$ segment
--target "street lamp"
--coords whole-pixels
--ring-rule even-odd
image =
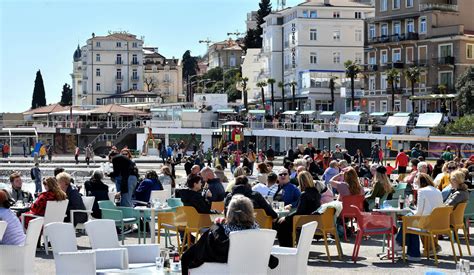
[[[190,102],[192,101],[191,89],[192,91],[192,86],[190,86],[190,82],[193,78],[198,77],[198,75],[194,75],[190,77],[188,74],[186,83],[187,88],[187,92],[186,99],[189,103]]]

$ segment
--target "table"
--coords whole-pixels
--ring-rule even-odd
[[[278,214],[278,218],[280,218],[288,216],[290,214],[290,210],[284,210],[274,209],[274,211]]]
[[[98,275],[104,275],[125,274],[147,274],[166,275],[174,275],[181,274],[181,271],[178,272],[172,271],[168,268],[166,268],[159,270],[154,266],[149,266],[147,267],[136,268],[121,270],[116,269],[112,270],[105,270],[97,272]]]
[[[24,213],[30,210],[31,206],[11,206],[10,209],[20,214],[23,213]]]
[[[168,207],[161,208],[157,208],[141,207],[139,206],[134,208],[135,210],[139,211],[141,216],[144,220],[145,222],[145,213],[149,212],[150,214],[150,222],[151,228],[150,226],[151,236],[151,243],[155,243],[155,226],[156,222],[155,219],[156,215],[160,212],[168,212],[172,210],[174,208]],[[146,233],[145,236],[144,243],[146,243]]]

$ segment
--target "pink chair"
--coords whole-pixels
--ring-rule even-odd
[[[376,235],[390,235],[392,238],[387,238],[388,246],[387,255],[388,259],[391,255],[392,261],[394,263],[394,231],[395,225],[392,217],[381,214],[361,212],[359,208],[353,205],[352,204],[351,208],[355,214],[359,230],[358,231],[356,239],[352,256],[352,260],[356,263],[362,239],[363,236]],[[390,246],[392,250],[390,254]]]
[[[342,219],[344,232],[344,240],[347,241],[347,236],[346,229],[345,218],[350,218],[352,228],[353,226],[353,218],[356,218],[356,212],[350,207],[353,205],[360,209],[359,210],[363,211],[363,205],[365,197],[364,195],[353,195],[349,196],[344,196],[342,199],[343,208],[341,214],[340,214]]]

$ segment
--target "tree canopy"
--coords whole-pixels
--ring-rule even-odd
[[[270,0],[261,0],[259,4],[259,8],[257,12],[257,27],[254,29],[248,29],[246,35],[244,39],[245,49],[250,48],[261,48],[262,46],[262,38],[263,30],[261,26],[265,22],[264,18],[271,13],[271,8],[272,8]]]
[[[63,87],[60,104],[63,106],[68,106],[72,105],[72,90],[69,84],[65,83],[63,86]]]
[[[39,107],[46,106],[45,90],[43,81],[42,76],[40,70],[38,70],[36,74],[36,76],[33,93],[32,99],[32,103],[31,108],[34,109]]]
[[[474,67],[470,66],[457,80],[455,86],[457,93],[457,99],[459,110],[462,114],[474,114]]]
[[[196,75],[199,70],[198,64],[197,57],[191,55],[191,52],[192,51],[188,50],[183,54],[182,58],[183,74],[183,79],[185,79],[185,80],[189,77]]]

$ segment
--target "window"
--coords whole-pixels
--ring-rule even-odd
[[[333,63],[336,64],[340,64],[341,56],[340,57],[340,52],[333,52]]]
[[[132,57],[132,64],[138,64],[138,61],[137,54],[133,54]]]
[[[439,72],[439,80],[438,84],[442,84],[446,86],[449,89],[453,87],[453,72],[451,71],[447,72]]]
[[[336,31],[334,31],[333,34],[333,40],[336,41],[340,41],[340,31],[338,30]]]
[[[392,61],[393,63],[397,62],[401,62],[401,49],[393,49],[392,52]]]
[[[317,64],[318,62],[317,53],[313,52],[311,52],[310,55],[310,64]]]
[[[426,45],[424,46],[418,46],[418,61],[420,61],[425,62],[427,59],[428,55],[427,51],[427,47]]]
[[[360,12],[355,12],[355,18],[357,19],[361,19],[362,17],[362,13]]]
[[[122,64],[122,61],[121,54],[117,54],[116,57],[116,64]]]
[[[303,13],[303,18],[308,18],[309,16],[308,10],[303,10],[302,15]]]
[[[392,0],[392,9],[400,9],[400,0]]]
[[[121,93],[122,91],[122,87],[121,83],[118,83],[116,86],[116,91],[117,93]]]
[[[121,69],[117,69],[116,72],[116,79],[121,80],[122,78]]]
[[[376,56],[375,52],[371,53],[369,55],[369,64],[374,65],[376,64]]]
[[[100,62],[101,60],[100,54],[96,54],[96,62]]]
[[[310,40],[312,41],[316,41],[317,39],[317,29],[310,29]]]
[[[388,0],[379,0],[380,2],[380,11],[387,11],[388,5]]]
[[[234,54],[232,54],[229,59],[229,66],[231,67],[235,67],[236,65],[236,56],[235,58]]]
[[[132,44],[132,48],[137,48],[138,47],[138,43],[137,42],[133,42]]]
[[[412,47],[407,47],[406,50],[406,63],[413,63],[414,59],[414,48]]]
[[[412,0],[406,0],[406,7],[409,8],[413,7],[414,5],[414,1]]]
[[[400,35],[401,31],[401,23],[399,22],[394,22],[393,25],[393,34],[396,35]]]
[[[413,33],[415,32],[414,21],[415,20],[408,20],[406,23],[406,33]]]
[[[100,91],[101,90],[101,86],[100,83],[96,83],[96,91]]]
[[[317,11],[310,11],[310,18],[317,18]]]
[[[355,41],[360,41],[358,42],[362,41],[362,30],[355,30]]]
[[[138,78],[138,73],[137,69],[133,69],[132,74],[132,79],[137,80]]]
[[[138,85],[135,83],[132,84],[132,89],[134,90],[138,90]]]
[[[380,101],[380,111],[383,112],[387,112],[388,110],[388,105],[386,100],[382,100],[384,101]]]
[[[121,46],[121,42],[116,42],[116,47],[120,48]]]
[[[375,25],[369,25],[369,37],[370,39],[374,39],[376,36]]]
[[[333,14],[333,18],[340,18],[340,12],[338,11],[334,11]]]
[[[363,63],[362,58],[362,53],[356,53],[355,56],[355,63],[357,64],[361,64]]]
[[[97,68],[96,71],[96,76],[100,77],[101,73],[100,75],[100,68]]]
[[[394,103],[394,111],[396,111],[400,112],[401,110],[401,100],[395,100]]]
[[[474,48],[474,44],[467,44],[466,47],[466,58],[469,59],[474,59],[474,52],[473,54]]]
[[[386,64],[388,60],[387,51],[388,50],[381,50],[380,59],[380,63],[382,64]]]
[[[368,90],[369,89],[371,91],[375,91],[376,89],[376,77],[373,75],[372,74],[369,78]]]
[[[380,30],[381,36],[388,36],[388,24],[381,24],[381,32]]]
[[[452,46],[452,44],[442,44],[444,45],[439,45],[439,53],[438,57],[441,58],[448,57],[453,55]]]
[[[369,113],[372,113],[376,111],[376,102],[374,101],[369,101]]]
[[[98,40],[96,43],[96,47],[101,47],[101,44]]]
[[[427,21],[426,17],[420,17],[420,24],[419,22],[420,26],[419,29],[420,31],[418,32],[422,33],[426,33],[427,31]]]

